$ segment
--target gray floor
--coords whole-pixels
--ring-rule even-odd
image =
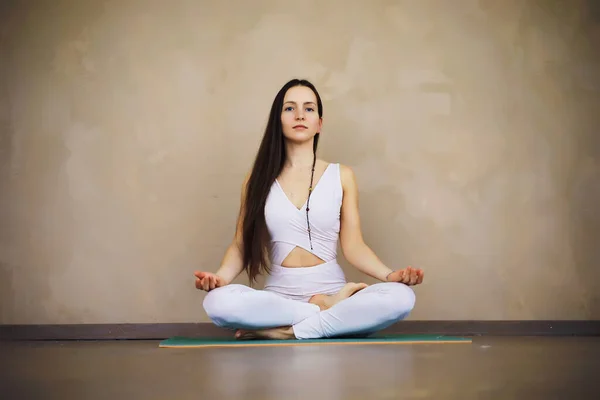
[[[340,346],[204,349],[159,349],[157,341],[57,342],[40,342],[0,343],[0,364],[1,368],[0,399],[275,399],[280,400],[359,399],[363,400],[382,399],[600,399],[600,338],[552,337],[475,337],[472,344],[443,344]]]

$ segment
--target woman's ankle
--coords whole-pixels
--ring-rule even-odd
[[[329,296],[321,294],[316,294],[312,296],[311,296],[308,302],[311,304],[317,305],[321,311],[323,311],[329,308],[326,301]]]

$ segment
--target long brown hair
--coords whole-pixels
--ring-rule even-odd
[[[267,125],[250,175],[247,182],[244,202],[242,235],[243,245],[243,264],[251,283],[263,272],[270,273],[269,256],[269,244],[271,238],[267,228],[264,211],[267,198],[272,185],[281,172],[287,157],[281,120],[284,96],[289,89],[296,86],[306,86],[314,92],[316,97],[319,117],[323,115],[322,101],[318,92],[312,83],[306,80],[294,79],[286,83],[279,91],[273,101]],[[313,151],[315,158],[318,145],[319,133],[314,136]]]

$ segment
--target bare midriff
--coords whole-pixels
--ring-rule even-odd
[[[282,267],[295,268],[299,268],[315,266],[321,264],[325,263],[325,261],[315,255],[304,249],[300,247],[296,247],[289,253],[282,263]]]

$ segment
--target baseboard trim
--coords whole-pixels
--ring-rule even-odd
[[[217,327],[210,323],[128,323],[124,324],[67,324],[45,325],[0,325],[0,340],[136,340],[160,340],[175,336],[217,337],[224,336],[230,336],[232,332]],[[542,320],[492,321],[472,320],[432,321],[415,321],[409,320],[396,324],[381,333],[433,334],[469,336],[600,336],[600,320],[558,320],[554,321]]]

